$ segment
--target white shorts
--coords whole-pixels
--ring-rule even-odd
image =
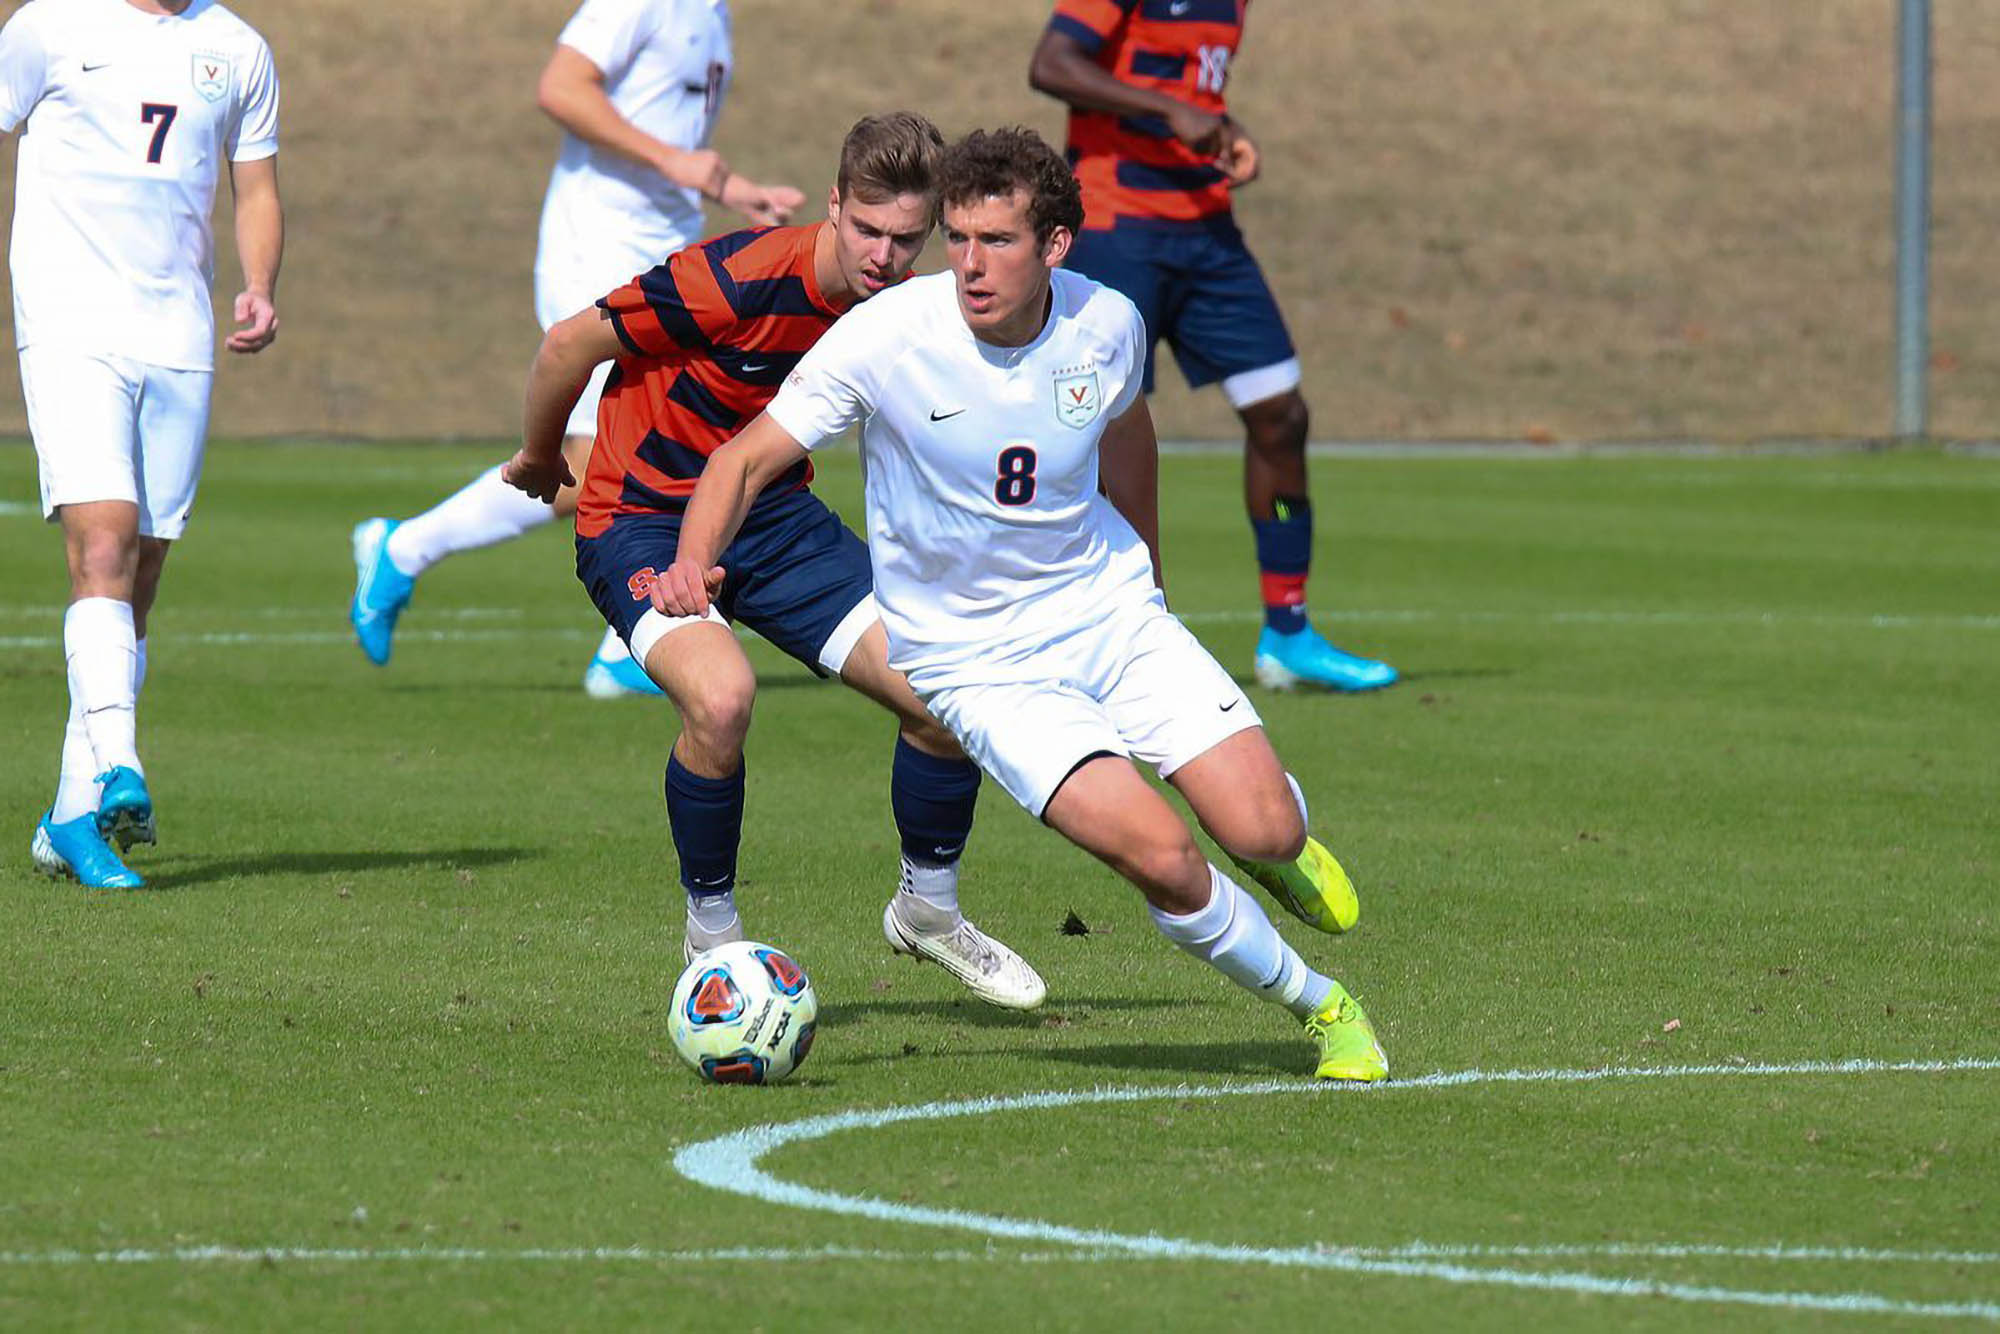
[[[1114,612],[1078,649],[1065,645],[1050,655],[1048,678],[1031,682],[943,687],[923,698],[930,712],[960,740],[968,755],[1038,819],[1065,779],[1088,757],[1107,752],[1150,763],[1163,778],[1236,733],[1262,724],[1243,690],[1158,598]]]
[[[649,243],[608,244],[591,250],[587,259],[580,257],[571,246],[564,255],[538,255],[534,278],[537,320],[545,331],[562,320],[594,305],[598,300],[653,267],[690,242],[686,240],[660,249],[661,241]],[[598,364],[570,415],[565,435],[595,437],[598,406],[612,362]]]
[[[126,501],[138,505],[140,534],[170,540],[182,536],[191,509],[203,460],[213,371],[163,368],[119,356],[98,355],[37,345],[20,349],[23,400],[38,460],[43,513],[49,518],[59,506],[97,501]]]

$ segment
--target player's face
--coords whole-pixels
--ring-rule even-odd
[[[944,231],[962,316],[976,337],[1001,346],[1021,346],[1033,341],[1045,322],[1050,270],[1058,265],[1069,249],[1070,231],[1056,227],[1046,241],[1038,243],[1029,216],[1029,196],[1019,188],[1004,196],[993,196],[945,207]]]
[[[862,300],[908,276],[922,250],[933,227],[934,201],[928,194],[904,194],[887,201],[871,202],[853,195],[843,200],[836,190],[829,199],[829,218],[835,225],[835,249],[843,281],[850,295]]]

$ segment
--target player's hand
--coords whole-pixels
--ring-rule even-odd
[[[233,312],[235,321],[240,327],[228,335],[225,345],[232,352],[244,354],[256,353],[275,341],[280,322],[271,298],[262,292],[244,291],[235,298]]]
[[[740,201],[726,197],[723,202],[742,212],[757,226],[781,226],[787,224],[805,201],[803,193],[794,187],[751,185]]]
[[[703,567],[700,563],[689,560],[677,559],[654,582],[649,593],[655,609],[666,615],[680,617],[705,615],[724,584],[725,570],[719,566]]]
[[[560,453],[547,460],[523,448],[501,468],[502,481],[545,503],[552,504],[561,488],[575,485],[575,479],[567,462]]]
[[[731,173],[724,158],[717,151],[710,149],[675,149],[660,172],[676,185],[695,190],[706,198],[720,200]]]
[[[1177,139],[1194,152],[1205,158],[1215,157],[1223,151],[1225,134],[1228,124],[1224,117],[1183,104],[1178,104],[1164,116],[1168,126]]]
[[[1227,119],[1224,123],[1222,147],[1215,161],[1231,186],[1237,188],[1248,185],[1259,177],[1261,166],[1261,153],[1251,136],[1238,123]]]

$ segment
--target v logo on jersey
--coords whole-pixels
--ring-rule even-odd
[[[194,89],[205,101],[220,102],[228,95],[232,71],[231,62],[225,57],[213,54],[197,53],[191,57],[191,76]]]
[[[1099,417],[1102,405],[1097,374],[1093,369],[1079,372],[1058,371],[1054,377],[1055,410],[1058,420],[1073,428],[1082,429],[1087,427]]]

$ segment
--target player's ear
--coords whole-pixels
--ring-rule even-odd
[[[839,222],[840,210],[840,194],[838,184],[829,187],[827,207],[827,220],[837,227]]]
[[[1046,266],[1052,269],[1060,266],[1071,248],[1073,241],[1073,234],[1069,228],[1058,225],[1052,229],[1042,248],[1042,259]]]

